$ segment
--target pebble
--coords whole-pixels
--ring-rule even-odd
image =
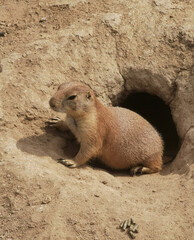
[[[49,204],[47,203],[51,202],[51,197],[50,196],[46,196],[44,200],[43,199],[42,204]]]
[[[43,206],[41,204],[40,209],[41,213],[43,210]]]
[[[103,182],[102,180],[102,182],[105,186],[108,182],[104,180]]]
[[[47,20],[46,17],[42,17],[40,20],[40,22],[43,22]]]

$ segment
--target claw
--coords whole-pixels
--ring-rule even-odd
[[[134,167],[130,169],[130,176],[134,176],[135,175],[139,176],[142,175],[142,171],[143,167],[141,166],[137,166],[139,167]]]
[[[61,119],[57,117],[56,118],[52,118],[45,122],[46,125],[52,127],[56,125],[57,123],[61,121]]]
[[[58,160],[57,158],[58,163],[63,163],[64,159],[63,158],[59,158]]]
[[[134,168],[131,168],[129,173],[132,178],[135,174],[134,172]]]
[[[137,177],[138,176],[142,175],[142,168],[144,167],[139,167],[136,172]]]
[[[58,158],[58,162],[68,167],[73,168],[77,167],[77,163],[76,165],[75,161],[68,159],[64,159],[60,158],[59,160]]]

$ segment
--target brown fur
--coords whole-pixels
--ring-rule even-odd
[[[66,166],[73,167],[77,167],[85,163],[92,157],[98,157],[108,166],[115,169],[131,169],[131,174],[153,173],[161,170],[162,166],[163,142],[157,131],[143,118],[139,115],[129,110],[118,107],[104,107],[95,96],[94,92],[86,85],[78,82],[70,82],[61,85],[56,93],[50,100],[50,105],[53,110],[66,113],[66,124],[80,143],[80,150],[73,160],[71,159],[66,159],[62,161]]]

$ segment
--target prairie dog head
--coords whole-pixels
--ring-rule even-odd
[[[59,112],[63,112],[72,117],[76,117],[82,116],[88,113],[92,108],[95,104],[95,96],[93,91],[86,85],[82,83],[76,82],[67,82],[69,83],[62,84],[59,86],[57,91],[54,95],[50,100],[49,102],[50,106],[54,111]]]

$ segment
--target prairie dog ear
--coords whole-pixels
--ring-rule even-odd
[[[89,92],[88,91],[86,97],[87,95],[87,99],[91,99],[91,93]]]

